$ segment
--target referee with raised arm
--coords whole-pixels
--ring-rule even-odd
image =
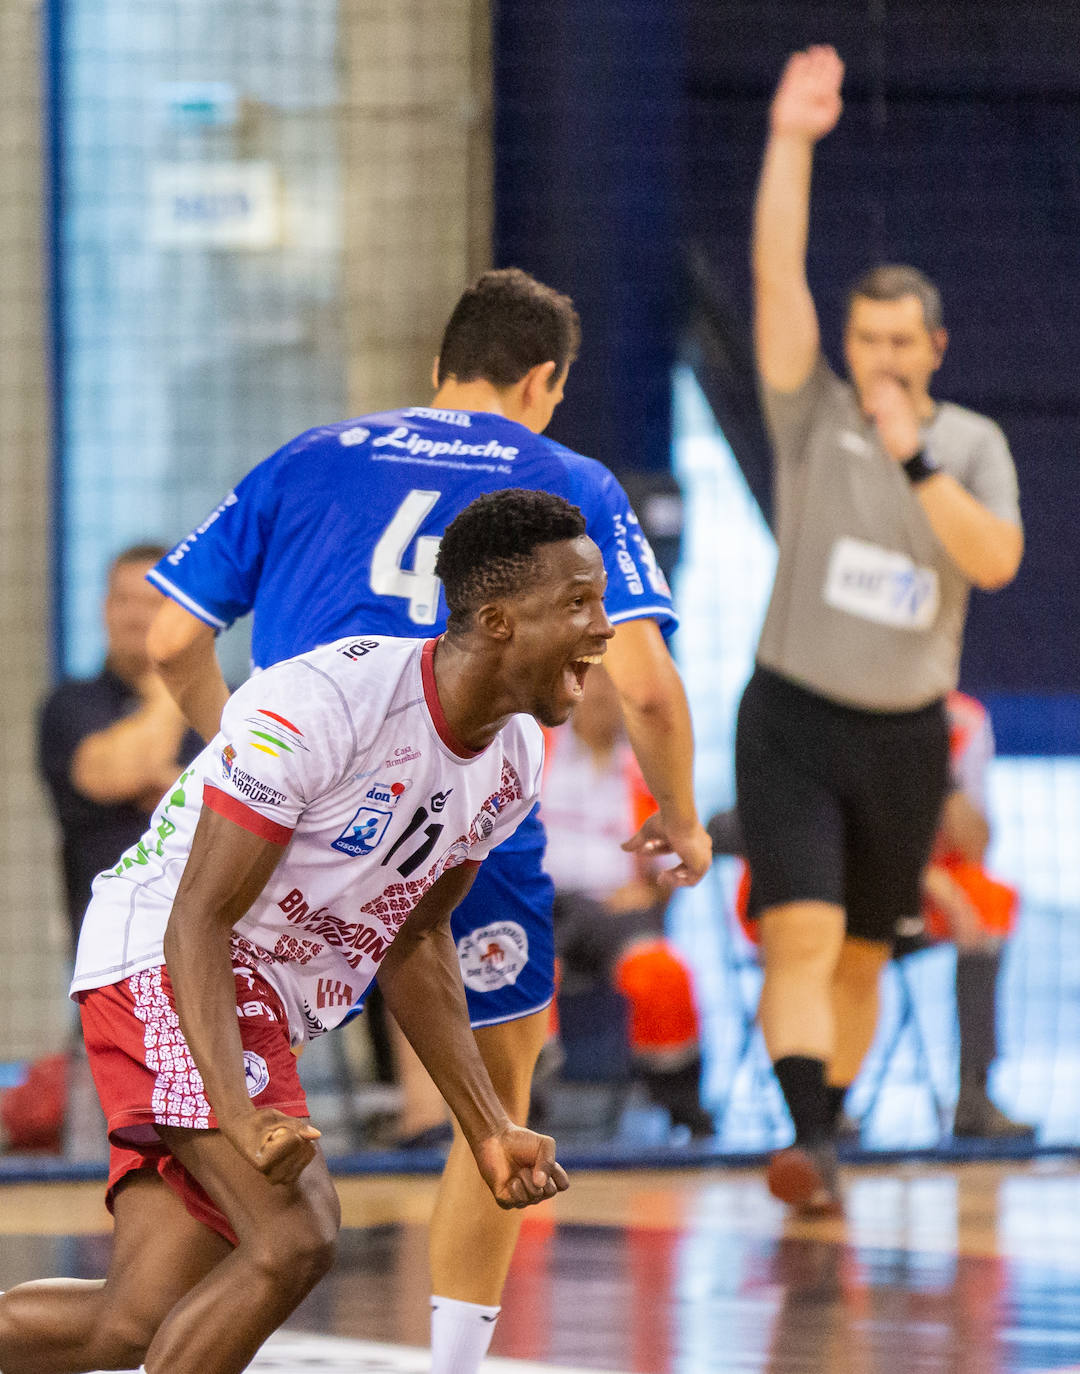
[[[896,922],[919,907],[919,879],[928,858],[948,777],[944,696],[956,685],[969,590],[1002,588],[1016,575],[1023,548],[1015,472],[1004,436],[991,420],[928,394],[947,342],[938,290],[912,267],[878,266],[850,291],[843,343],[849,381],[835,376],[822,356],[817,316],[805,271],[814,144],[833,129],[841,112],[842,61],[829,46],[791,56],[774,97],[753,226],[755,350],[766,423],[773,447],[778,567],[754,671],[740,705],[736,743],[737,797],[760,917],[765,976],[759,1012],[767,1047],[795,1125],[795,1144],[772,1159],[767,1177],[774,1196],[811,1213],[838,1209],[833,1139],[844,1096],[874,1036],[880,972],[890,954]]]

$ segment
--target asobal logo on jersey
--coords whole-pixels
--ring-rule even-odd
[[[478,443],[468,443],[456,438],[450,441],[429,439],[406,426],[397,426],[388,434],[378,436],[371,441],[372,448],[389,447],[405,451],[414,456],[472,456],[511,461],[518,456],[519,448],[515,446],[504,446],[494,439]]]
[[[393,813],[381,807],[366,805],[360,807],[336,839],[332,842],[331,847],[353,857],[360,857],[371,853],[384,837]]]

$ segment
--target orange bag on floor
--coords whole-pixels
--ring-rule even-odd
[[[67,1092],[67,1056],[61,1053],[42,1058],[31,1065],[26,1078],[20,1085],[0,1093],[0,1131],[9,1151],[41,1150],[59,1153],[62,1147],[62,1138]]]

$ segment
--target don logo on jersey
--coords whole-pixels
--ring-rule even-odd
[[[330,847],[354,857],[370,854],[382,840],[392,817],[392,811],[366,805],[360,807]]]

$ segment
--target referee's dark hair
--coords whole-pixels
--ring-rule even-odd
[[[552,360],[557,365],[549,385],[552,389],[580,351],[580,322],[571,299],[517,268],[487,271],[461,296],[445,328],[438,361],[438,385],[451,378],[461,383],[484,379],[499,389],[514,385],[534,367]]]
[[[443,582],[449,613],[448,630],[457,634],[469,628],[470,618],[479,607],[498,597],[515,595],[527,587],[537,550],[544,545],[574,539],[586,533],[586,522],[579,508],[558,496],[544,491],[510,488],[479,496],[450,523],[441,541],[434,572]]]

